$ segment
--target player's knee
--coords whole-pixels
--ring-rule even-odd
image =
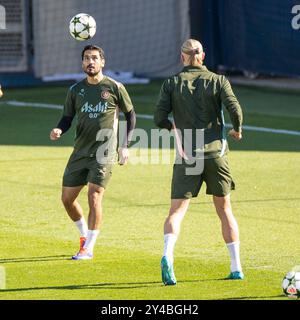
[[[177,210],[171,207],[169,210],[169,216],[171,216],[177,212]]]
[[[179,216],[184,215],[184,211],[180,208],[172,208],[172,206],[169,210],[169,217],[175,216]]]
[[[91,198],[101,198],[103,196],[104,190],[104,189],[100,187],[98,188],[90,188],[88,191],[88,197]]]
[[[90,203],[98,203],[100,201],[101,197],[100,198],[100,193],[96,191],[97,192],[88,192],[88,198]]]
[[[65,207],[68,207],[72,206],[73,202],[74,204],[74,199],[67,194],[63,193],[62,192],[61,200]]]
[[[231,209],[230,205],[226,204],[218,204],[220,205],[216,206],[217,211],[221,213],[228,213],[232,210]]]
[[[215,197],[214,195],[214,202],[216,209],[218,212],[222,212],[226,213],[231,212],[231,205],[230,198],[225,196],[226,197]]]
[[[88,191],[88,198],[90,205],[91,206],[96,207],[100,205],[101,205],[102,199],[104,192],[104,188],[98,187],[99,188],[95,187],[97,188],[90,188]]]

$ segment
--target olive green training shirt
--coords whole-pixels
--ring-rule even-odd
[[[133,105],[124,85],[106,76],[104,76],[102,80],[97,84],[89,84],[86,79],[83,80],[70,87],[65,102],[63,112],[63,116],[73,117],[76,116],[77,122],[74,149],[75,152],[83,156],[90,156],[95,155],[99,146],[105,142],[101,141],[97,141],[97,135],[101,129],[110,129],[114,131],[117,131],[118,117],[119,108],[122,112],[127,113],[133,109]],[[117,139],[117,132],[116,133],[113,139]]]
[[[214,158],[222,156],[228,151],[225,130],[225,125],[222,105],[224,105],[229,113],[232,125],[235,131],[241,131],[242,125],[242,110],[240,105],[232,90],[230,83],[225,76],[216,74],[210,71],[204,66],[185,66],[181,72],[165,80],[161,88],[154,115],[154,120],[156,125],[161,128],[166,128],[170,129],[171,125],[168,119],[168,115],[172,113],[176,127],[180,132],[184,142],[184,129],[190,129],[193,133],[193,140],[195,140],[196,133],[196,129],[203,129],[204,135],[204,144],[201,148],[204,153],[204,158]],[[193,148],[197,150],[196,142],[192,141]],[[184,149],[183,141],[182,145]]]

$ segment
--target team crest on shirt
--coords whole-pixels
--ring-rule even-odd
[[[85,90],[83,89],[81,89],[78,95],[82,96],[83,98],[85,94]]]
[[[101,93],[101,98],[107,100],[110,96],[110,94],[108,90],[103,90]]]

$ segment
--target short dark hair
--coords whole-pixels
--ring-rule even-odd
[[[101,48],[95,45],[89,45],[85,46],[82,52],[82,59],[83,61],[85,51],[90,50],[96,50],[98,51],[101,58],[101,59],[105,59],[104,52],[105,51]]]

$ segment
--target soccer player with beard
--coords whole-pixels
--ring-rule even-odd
[[[103,196],[112,172],[112,166],[116,159],[117,153],[117,137],[119,109],[124,113],[127,123],[127,130],[126,137],[118,150],[119,164],[126,164],[129,156],[128,147],[135,126],[136,118],[131,100],[124,86],[120,83],[102,74],[105,63],[104,51],[99,46],[89,45],[82,50],[82,69],[88,75],[85,79],[70,87],[65,102],[62,117],[56,127],[50,133],[50,140],[58,140],[71,126],[72,121],[76,115],[77,123],[74,149],[70,157],[63,176],[62,187],[62,201],[68,214],[80,231],[80,251],[71,258],[77,260],[93,259],[93,249],[101,226],[103,213],[102,206]],[[80,192],[87,183],[88,187],[88,201],[89,207],[88,224],[84,218],[83,211],[77,199]]]

